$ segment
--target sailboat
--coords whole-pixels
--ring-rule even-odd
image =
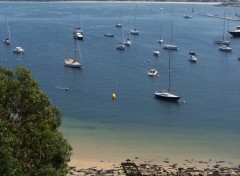
[[[221,38],[219,38],[215,39],[215,43],[218,44],[225,45],[229,45],[230,43],[230,41],[226,40],[225,37],[225,22],[226,18],[225,17],[225,13],[224,16],[224,21],[223,30],[223,34]]]
[[[81,61],[82,60],[81,56],[80,49],[78,41],[75,41],[74,57],[75,58],[68,58],[67,55],[67,51],[66,54],[64,62],[64,65],[70,67],[77,68],[81,68],[82,66],[82,65],[79,60],[78,62],[79,58]],[[78,59],[77,54],[77,49],[79,52],[79,57]],[[77,43],[78,45],[78,50],[77,47]]]
[[[168,66],[169,64],[168,73],[168,90],[164,90],[156,91],[154,94],[157,98],[165,100],[174,101],[176,101],[180,99],[182,97],[172,94],[171,91],[171,50],[169,50],[169,62]]]
[[[162,37],[161,36],[161,24],[160,26],[160,37],[158,41],[159,44],[160,42],[160,44],[164,42]]]
[[[165,44],[167,45],[163,45],[164,50],[165,49],[172,50],[179,50],[178,47],[178,46],[171,44]],[[172,27],[171,32],[172,30],[171,35],[171,41],[173,44],[173,21],[171,25]]]
[[[136,12],[137,6],[136,4],[135,11],[135,18],[134,19],[135,25],[134,30],[133,28],[130,32],[130,34],[135,35],[139,35],[140,33],[136,28]]]
[[[116,49],[121,50],[126,50],[125,43],[124,44],[124,40],[123,27],[121,30],[121,41],[116,47]]]
[[[122,28],[122,14],[120,10],[121,19],[119,23],[118,21],[115,26],[117,28]]]
[[[131,46],[130,35],[129,26],[128,28],[128,37],[125,42],[126,47],[127,46]]]
[[[11,40],[9,27],[8,20],[7,18],[7,27],[8,33],[8,37],[4,39],[3,43],[7,45],[11,45]]]
[[[159,43],[158,44],[158,48],[157,49],[153,51],[153,55],[156,56],[160,56]]]

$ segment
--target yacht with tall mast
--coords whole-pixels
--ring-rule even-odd
[[[116,45],[116,49],[121,50],[126,50],[125,44],[124,41],[124,37],[123,28],[121,28],[121,40],[117,46]]]
[[[222,37],[218,38],[215,39],[215,43],[218,44],[229,45],[230,43],[230,41],[226,39],[225,34],[225,29],[226,23],[225,25],[226,21],[225,23],[226,18],[224,13],[224,16],[223,21],[224,19],[223,28],[223,32]]]
[[[3,43],[7,45],[11,45],[11,41],[10,32],[8,21],[8,18],[7,20],[7,27],[8,33],[8,37],[4,39]]]
[[[136,14],[137,4],[135,7],[134,23],[134,27],[130,32],[130,34],[134,35],[138,35],[141,33],[137,30],[136,25]]]
[[[173,21],[171,24],[171,44],[169,44],[163,45],[163,48],[169,50],[179,50],[178,46],[174,45],[173,44]]]
[[[128,38],[124,41],[126,42],[124,42],[126,46],[131,46],[130,34],[129,25],[128,26]]]
[[[155,96],[160,99],[172,101],[176,101],[180,99],[181,97],[172,93],[171,92],[171,52],[173,51],[169,50],[168,66],[168,88],[167,90],[163,90],[157,91],[154,93]]]
[[[82,60],[80,49],[79,42],[77,40],[73,43],[75,43],[74,53],[74,57],[73,58],[69,58],[67,55],[67,51],[66,49],[66,54],[64,62],[64,65],[69,67],[76,68],[80,68],[82,67],[82,63],[79,61]],[[77,58],[77,51],[78,50],[79,55]],[[77,50],[77,46],[78,44],[78,48]]]

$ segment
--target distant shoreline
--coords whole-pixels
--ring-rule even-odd
[[[202,4],[217,5],[221,5],[221,2],[178,2],[156,1],[80,1],[76,0],[72,1],[26,1],[22,0],[24,1],[0,1],[0,3],[36,3],[34,2],[39,3],[114,3],[123,3],[146,4],[178,4]]]

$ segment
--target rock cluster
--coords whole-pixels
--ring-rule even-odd
[[[218,164],[215,165],[211,168],[199,169],[195,167],[180,167],[179,168],[177,164],[170,164],[167,166],[151,164],[147,163],[149,164],[143,163],[145,164],[141,164],[137,165],[139,170],[142,173],[139,175],[131,174],[125,175],[124,170],[120,164],[117,168],[117,166],[113,166],[113,168],[104,170],[105,169],[97,169],[97,167],[90,168],[86,169],[78,169],[75,167],[69,167],[69,169],[68,176],[240,176],[240,165],[239,168],[235,168],[223,167]]]

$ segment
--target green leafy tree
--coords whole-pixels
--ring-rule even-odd
[[[48,98],[48,96],[39,89],[37,81],[33,79],[31,73],[25,68],[21,67],[17,67],[15,72],[4,68],[0,66],[0,176],[33,176],[37,175],[42,176],[57,176],[66,175],[68,169],[67,164],[70,159],[72,148],[68,142],[58,130],[61,123],[61,114],[60,110],[52,105]]]

